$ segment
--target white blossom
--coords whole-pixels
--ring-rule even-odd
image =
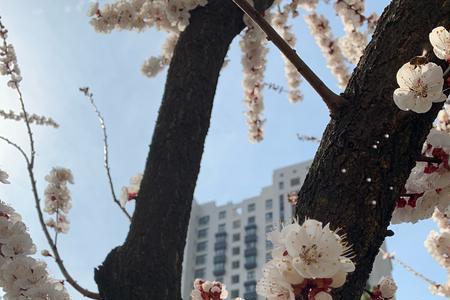
[[[49,183],[44,191],[45,197],[45,204],[44,211],[51,215],[56,213],[56,219],[51,218],[46,222],[47,226],[56,230],[56,232],[64,233],[68,232],[70,223],[66,215],[68,214],[72,206],[70,192],[67,186],[67,182],[73,184],[74,182],[73,176],[70,170],[65,168],[53,168],[49,174],[44,179]]]
[[[440,26],[441,27],[434,28],[430,34],[429,35],[429,39],[431,44],[432,44],[435,55],[440,59],[450,61],[450,33],[444,27]]]
[[[70,299],[68,293],[62,285],[49,277],[45,263],[37,260],[29,256],[35,253],[36,250],[30,236],[26,230],[26,226],[20,221],[20,216],[10,207],[0,201],[0,285],[3,289],[5,299],[10,300],[24,300],[28,299],[39,300],[66,300]]]
[[[444,81],[442,68],[434,63],[429,63],[422,65],[414,65],[410,63],[405,63],[399,70],[397,74],[397,81],[400,87],[395,90],[393,98],[396,105],[402,110],[411,110],[417,113],[426,113],[431,107],[433,102],[441,102],[446,100],[446,97],[443,93],[443,87]]]
[[[394,280],[390,277],[382,277],[378,283],[378,290],[380,291],[382,299],[392,299],[395,295],[397,288],[397,286]]]
[[[329,299],[331,289],[340,287],[345,283],[348,272],[354,272],[354,263],[348,257],[351,253],[350,248],[340,235],[329,229],[329,225],[323,226],[319,221],[308,219],[301,225],[296,221],[289,225],[283,227],[281,231],[276,230],[268,234],[268,238],[274,245],[272,252],[273,259],[266,264],[263,269],[263,277],[258,281],[256,289],[257,293],[271,300],[295,300],[302,292],[307,292],[309,299]],[[308,289],[315,286],[321,289]],[[303,291],[306,287],[308,290]]]
[[[119,201],[122,207],[125,207],[126,203],[131,200],[135,200],[137,198],[141,183],[143,175],[142,173],[138,173],[137,175],[131,177],[130,180],[130,185],[128,186],[122,187],[122,190],[121,195]]]

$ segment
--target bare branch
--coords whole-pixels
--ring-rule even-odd
[[[0,136],[0,139],[5,141],[6,142],[10,145],[17,149],[22,155],[24,158],[27,164],[28,166],[30,162],[28,157],[24,150],[17,144],[13,142],[7,138],[2,136]]]
[[[329,109],[332,113],[337,111],[341,106],[345,104],[346,100],[329,89],[325,84],[309,67],[297,54],[295,50],[290,47],[289,45],[275,30],[264,18],[259,12],[255,9],[245,0],[232,0],[238,6],[266,33],[268,40],[272,41],[275,45],[288,59],[291,62],[322,98]]]
[[[297,138],[301,141],[305,141],[312,142],[320,143],[321,141],[321,139],[317,137],[308,135],[303,135],[297,134]]]
[[[103,135],[104,151],[104,165],[106,172],[113,200],[119,207],[131,222],[131,216],[127,211],[120,203],[116,195],[110,170],[109,161],[109,150],[108,137],[105,123],[102,115],[95,103],[93,97],[93,93],[89,92],[89,87],[84,87],[79,89],[88,99],[95,112],[97,115]]]

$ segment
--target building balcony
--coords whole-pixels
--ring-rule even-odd
[[[223,276],[225,273],[225,269],[223,268],[219,269],[214,269],[213,271],[213,275],[217,277],[218,276]]]
[[[245,243],[256,242],[257,240],[257,235],[255,234],[248,234],[250,235],[246,235],[245,238]]]
[[[257,282],[256,280],[247,280],[249,281],[245,281],[244,284],[245,287],[250,286],[256,286]]]
[[[245,262],[244,266],[246,270],[247,269],[248,270],[256,268],[257,265],[256,261],[248,261],[249,262]]]
[[[257,254],[257,248],[255,247],[251,247],[253,248],[249,248],[245,249],[244,254],[245,257],[254,256],[258,255]]]
[[[256,229],[257,227],[257,226],[254,222],[253,224],[249,224],[245,226],[245,229],[246,231],[252,229]]]
[[[224,255],[217,255],[215,256],[214,256],[213,260],[215,264],[218,263],[225,263],[226,261],[226,256]]]
[[[220,242],[217,242],[214,244],[214,248],[215,250],[226,249],[227,244],[226,243],[225,241],[218,241]]]
[[[244,297],[245,300],[257,300],[257,295],[255,291],[253,292],[248,292],[244,293],[243,297]]]
[[[222,232],[217,232],[215,235],[216,238],[221,237],[225,237],[227,236],[227,232],[225,231],[220,231]]]

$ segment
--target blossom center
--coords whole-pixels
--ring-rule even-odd
[[[419,79],[416,84],[416,85],[411,88],[411,91],[414,92],[415,96],[418,97],[426,98],[428,95],[428,87],[427,85],[423,83],[423,81]]]
[[[300,258],[306,265],[317,264],[322,255],[318,250],[316,244],[314,244],[310,247],[307,247],[303,244],[302,249],[299,255]]]

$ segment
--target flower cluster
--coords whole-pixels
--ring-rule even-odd
[[[272,19],[272,24],[279,33],[288,44],[293,48],[295,48],[296,38],[292,31],[292,26],[287,25],[288,15],[293,8],[294,7],[288,4],[284,6],[284,9],[279,11],[275,13]],[[292,102],[296,102],[301,101],[303,97],[299,89],[301,81],[301,75],[293,64],[283,55],[284,63],[284,67],[286,76],[290,90],[289,93],[289,100]]]
[[[128,201],[134,200],[137,198],[141,183],[143,175],[144,174],[140,173],[130,178],[130,185],[122,188],[122,192],[119,200],[122,207],[126,207],[125,206]]]
[[[11,183],[8,181],[9,175],[8,173],[0,169],[0,183],[7,184]]]
[[[405,185],[404,196],[399,198],[391,220],[393,224],[404,222],[410,222],[414,223],[422,219],[428,218],[432,215],[434,208],[445,209],[450,203],[450,170],[449,160],[450,150],[450,134],[432,128],[423,147],[422,154],[424,157],[434,159],[436,162],[427,162],[419,161],[413,169]]]
[[[347,66],[346,66],[344,57],[338,44],[334,38],[328,21],[325,16],[321,15],[317,15],[316,13],[312,13],[305,17],[306,24],[308,24],[313,35],[317,43],[321,49],[327,61],[327,67],[331,69],[332,74],[336,77],[338,81],[338,85],[341,87],[345,87],[350,77]]]
[[[4,75],[9,76],[9,80],[7,84],[9,87],[14,89],[18,88],[19,84],[22,79],[21,72],[17,62],[17,57],[13,45],[7,43],[7,35],[8,31],[5,27],[0,20],[0,37],[3,42],[0,46],[0,75]]]
[[[260,142],[263,138],[263,120],[261,119],[261,115],[264,108],[262,91],[264,83],[264,74],[266,63],[266,55],[268,51],[265,33],[246,15],[244,17],[244,21],[247,26],[247,28],[240,42],[240,46],[242,51],[242,57],[241,61],[243,66],[244,80],[243,78],[244,100],[248,109],[246,113],[247,121],[249,128],[249,138],[251,142]],[[271,14],[267,13],[265,17],[270,20]]]
[[[433,214],[433,219],[437,224],[439,228],[439,232],[431,231],[427,238],[425,242],[425,246],[430,254],[440,265],[446,269],[449,275],[449,280],[447,283],[439,285],[433,285],[429,288],[433,294],[436,294],[441,296],[450,297],[450,220],[449,216],[438,209],[436,209]]]
[[[273,259],[264,266],[263,273],[263,278],[258,281],[256,289],[257,293],[271,300],[294,300],[301,296],[305,299],[318,300],[332,299],[330,293],[332,288],[338,288],[344,284],[348,273],[354,271],[355,267],[352,261],[348,258],[351,253],[350,248],[340,235],[330,229],[329,225],[323,226],[321,222],[309,218],[301,225],[297,222],[286,226],[280,231],[271,232],[268,237],[274,245],[272,253]]]
[[[162,53],[159,57],[152,57],[145,61],[141,70],[147,77],[152,77],[159,73],[162,69],[170,63],[171,58],[179,33],[183,31],[189,23],[190,11],[200,6],[205,6],[208,0],[120,0],[115,3],[107,4],[101,9],[98,3],[94,3],[87,14],[91,17],[91,25],[99,32],[104,33],[108,33],[115,29],[143,31],[146,28],[155,27],[159,30],[164,30],[171,33],[163,46]]]
[[[179,35],[175,33],[171,33],[163,45],[161,55],[158,57],[151,57],[145,61],[141,69],[143,74],[150,78],[155,76],[164,69],[164,67],[169,65],[173,55],[174,49],[178,40]]]
[[[68,300],[70,298],[62,283],[50,278],[47,272],[45,263],[37,260],[29,256],[36,252],[35,247],[20,216],[12,208],[1,202],[0,203],[0,284],[5,294],[4,298],[10,300],[20,300],[24,299],[43,300],[53,299],[58,300]]]
[[[200,279],[196,279],[194,282],[194,288],[191,294],[192,300],[216,300],[225,299],[228,297],[228,293],[226,289],[225,285],[220,282],[216,281],[207,281]]]
[[[45,178],[48,184],[45,190],[45,204],[44,211],[51,215],[56,214],[56,219],[51,218],[46,221],[47,226],[54,229],[58,233],[68,233],[70,223],[66,215],[72,207],[70,192],[67,186],[67,183],[74,183],[72,174],[70,170],[65,168],[53,168],[49,174]]]
[[[339,39],[339,43],[343,54],[352,64],[356,64],[359,60],[367,44],[367,36],[369,35],[358,30],[364,23],[366,19],[363,14],[364,12],[364,1],[360,0],[337,0],[335,6],[337,14],[341,19],[344,25],[344,30],[346,34],[343,38]]]
[[[430,62],[427,63],[425,57],[421,56],[411,59],[411,62],[404,64],[397,73],[397,82],[399,86],[394,92],[393,98],[396,105],[402,110],[406,111],[411,110],[417,113],[424,113],[429,111],[433,103],[446,101],[447,96],[443,93],[444,81],[442,67]],[[430,43],[432,44],[434,52],[438,58],[448,60],[450,51],[450,33],[442,27],[434,28],[429,37]]]
[[[28,116],[28,122],[31,124],[41,125],[55,127],[53,128],[57,128],[60,126],[50,117],[41,116],[34,114]],[[22,112],[18,114],[11,110],[8,112],[5,111],[0,109],[0,117],[2,117],[6,120],[13,120],[18,121],[25,120],[25,114]]]

